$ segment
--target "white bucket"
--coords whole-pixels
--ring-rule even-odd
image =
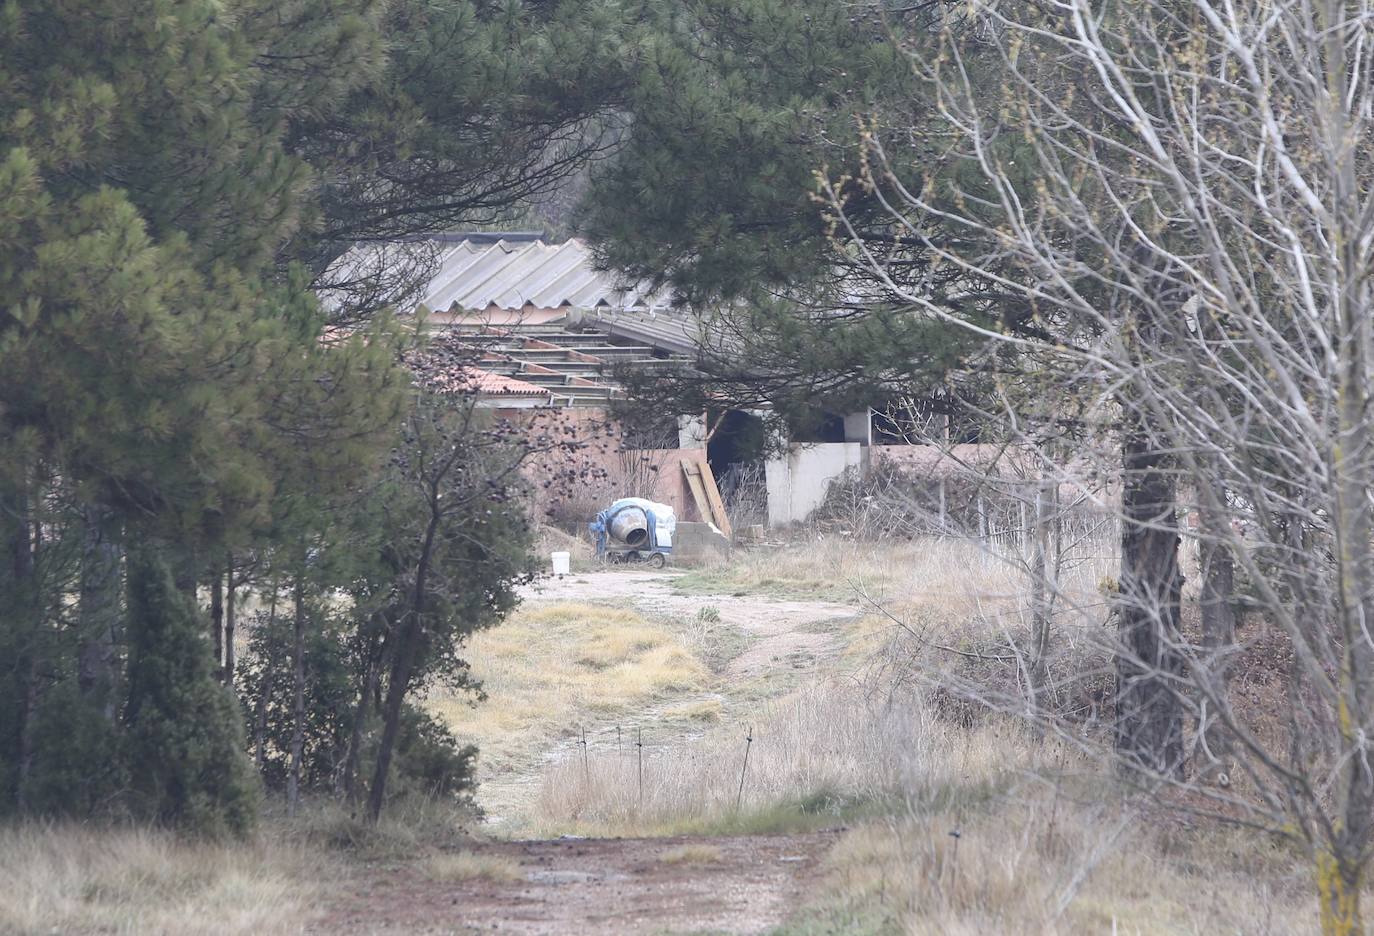
[[[561,577],[570,573],[570,553],[565,551],[551,553],[553,575]]]

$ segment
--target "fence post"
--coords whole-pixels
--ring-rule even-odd
[[[584,780],[589,790],[590,784],[588,746],[585,726],[581,730],[581,745],[583,749],[584,771]]]
[[[752,724],[748,730],[746,738],[746,747],[737,796],[735,811],[739,811],[742,799],[742,794],[749,758],[750,749],[752,744]]]

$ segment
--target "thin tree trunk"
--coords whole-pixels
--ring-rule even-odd
[[[84,699],[108,722],[114,722],[116,711],[117,652],[120,617],[120,555],[118,523],[108,510],[88,505],[82,512],[83,542],[80,571],[78,606],[79,625],[78,662],[78,686]]]
[[[431,516],[420,552],[411,607],[402,619],[400,642],[390,676],[384,712],[383,734],[380,740],[372,785],[369,794],[368,812],[370,821],[375,824],[379,819],[394,748],[399,729],[400,715],[423,633],[423,617],[427,596],[427,573],[438,529],[439,517],[437,503],[431,502]]]
[[[341,782],[343,796],[348,803],[355,803],[357,799],[357,776],[363,735],[372,699],[377,690],[379,663],[378,654],[382,629],[381,622],[384,618],[381,612],[376,612],[369,621],[369,634],[366,646],[366,663],[364,677],[350,735]]]
[[[223,680],[226,686],[233,688],[236,665],[235,641],[236,637],[236,587],[232,554],[226,553],[225,566],[226,584],[224,624],[224,657]]]
[[[1198,676],[1210,682],[1210,696],[1219,699],[1229,698],[1231,658],[1236,644],[1236,621],[1233,603],[1234,587],[1234,561],[1227,539],[1226,518],[1216,510],[1204,505],[1201,511],[1200,571],[1201,575],[1200,609],[1202,641],[1208,663],[1207,672]],[[1233,770],[1231,736],[1216,714],[1209,699],[1204,697],[1200,702],[1202,721],[1200,732],[1205,763],[1199,773],[1202,778],[1213,780],[1224,786],[1229,784]],[[1225,490],[1219,488],[1214,495],[1225,505]]]
[[[422,634],[419,615],[407,614],[401,635],[401,642],[391,670],[383,714],[383,730],[378,749],[372,784],[369,794],[368,819],[375,824],[379,819],[385,796],[385,789],[399,728],[400,716]]]
[[[1043,478],[1035,487],[1034,502],[1034,526],[1030,566],[1031,578],[1031,626],[1032,638],[1031,657],[1027,675],[1030,715],[1033,734],[1037,740],[1043,737],[1043,719],[1051,632],[1052,602],[1048,554],[1054,512],[1050,483]]]
[[[224,573],[216,564],[211,570],[211,593],[210,616],[212,639],[215,656],[215,671],[223,682],[224,634]]]
[[[1178,561],[1179,538],[1175,513],[1175,482],[1165,463],[1166,457],[1155,448],[1144,425],[1130,427],[1123,443],[1124,482],[1120,590],[1115,607],[1119,646],[1116,661],[1116,690],[1115,747],[1126,765],[1161,775],[1181,775],[1183,764],[1183,707],[1178,684],[1184,666],[1178,649],[1181,582]]]
[[[260,773],[265,763],[265,751],[267,727],[267,704],[274,687],[272,675],[276,670],[269,666],[267,670],[267,675],[256,702],[254,725],[255,763]],[[271,595],[269,601],[269,613],[267,625],[269,635],[275,630],[279,590],[279,582],[274,574],[271,585]]]
[[[293,589],[294,612],[293,617],[293,716],[289,771],[287,781],[287,805],[289,815],[295,815],[299,804],[299,794],[303,748],[305,706],[304,697],[304,641],[305,619],[304,596],[304,570],[303,566],[296,571]]]
[[[0,519],[7,527],[4,557],[14,584],[8,595],[0,594],[16,626],[28,636],[22,645],[19,658],[13,662],[18,686],[17,726],[15,739],[17,750],[14,798],[18,813],[23,814],[27,809],[27,783],[33,760],[32,719],[39,697],[39,676],[42,658],[40,615],[37,591],[34,531],[29,512],[30,493],[22,487],[0,504]]]

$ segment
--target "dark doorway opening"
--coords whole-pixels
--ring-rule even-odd
[[[768,430],[762,418],[740,410],[707,412],[707,459],[732,523],[738,528],[748,525],[765,523],[767,518],[767,494],[764,464],[768,447]]]
[[[763,458],[766,442],[766,427],[759,417],[740,410],[708,412],[708,430],[711,434],[707,444],[707,460],[718,479],[733,465],[758,461]]]

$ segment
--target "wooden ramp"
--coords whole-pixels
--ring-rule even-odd
[[[689,459],[682,459],[681,464],[695,503],[701,516],[708,519],[728,538],[733,538],[731,526],[714,476],[709,464]]]

